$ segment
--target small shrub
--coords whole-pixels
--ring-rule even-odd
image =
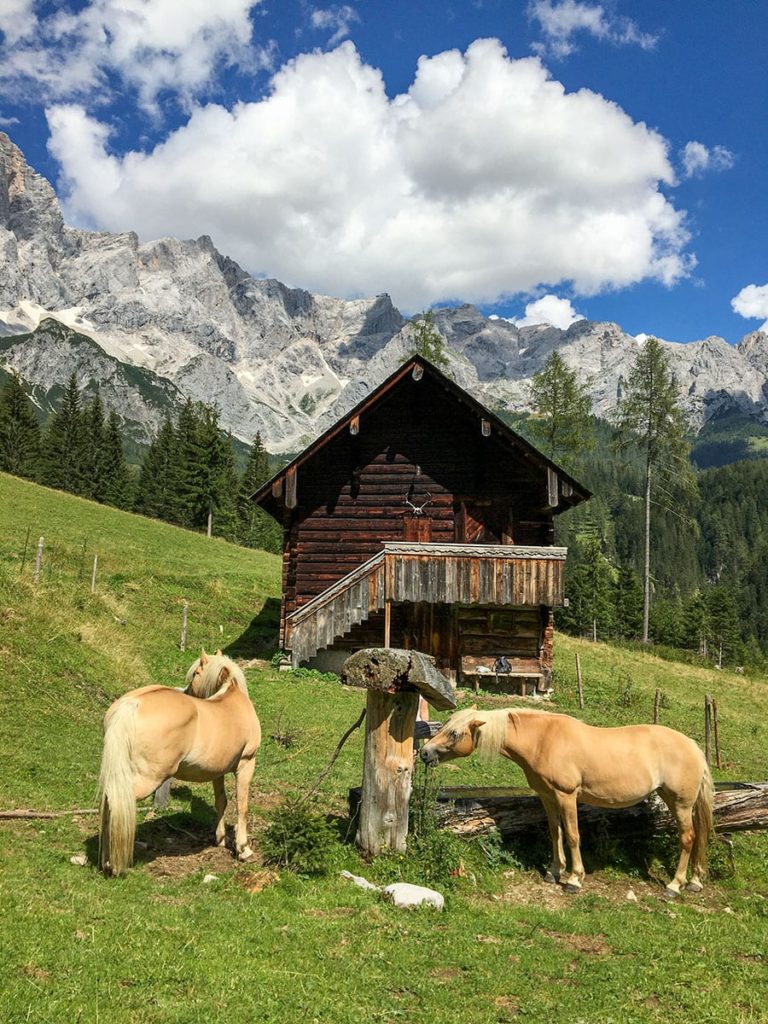
[[[502,868],[511,868],[520,869],[524,866],[510,847],[506,845],[502,836],[497,828],[493,828],[486,834],[477,838],[475,842],[489,868],[495,870]]]
[[[301,730],[296,729],[291,726],[290,720],[284,719],[285,709],[283,706],[278,712],[270,739],[278,745],[286,749],[293,747],[297,744],[298,740],[301,735]]]
[[[338,845],[335,833],[324,817],[303,806],[295,800],[287,800],[270,815],[270,822],[261,839],[261,849],[266,863],[291,870],[299,874],[316,875],[327,873],[330,869]]]

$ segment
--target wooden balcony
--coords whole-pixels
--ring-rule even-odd
[[[289,616],[286,621],[286,643],[295,666],[308,659],[378,611],[385,610],[385,634],[381,642],[388,647],[387,625],[389,609],[392,604],[413,603],[518,607],[539,606],[555,607],[563,604],[563,576],[566,548],[505,545],[475,545],[399,542],[385,544],[381,551]]]

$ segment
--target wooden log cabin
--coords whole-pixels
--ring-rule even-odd
[[[457,684],[475,680],[503,654],[510,663],[510,678],[529,678],[542,689],[547,689],[552,659],[552,608],[562,604],[565,549],[554,546],[553,516],[588,498],[590,493],[430,363],[415,355],[261,488],[252,498],[284,526],[280,643],[296,666],[307,663],[335,671],[353,650],[392,645],[434,654],[439,667]]]

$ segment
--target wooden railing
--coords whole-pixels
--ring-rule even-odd
[[[563,604],[563,576],[566,548],[505,545],[478,545],[389,542],[374,556],[287,617],[286,643],[295,666],[308,659],[365,620],[374,612],[385,609],[386,621],[390,604],[411,602],[513,606],[543,605],[553,607]],[[387,645],[387,635],[381,639]]]

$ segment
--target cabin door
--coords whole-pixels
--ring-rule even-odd
[[[404,526],[403,539],[408,542],[429,543],[432,539],[432,518],[425,514],[417,515],[408,513],[404,518]]]

